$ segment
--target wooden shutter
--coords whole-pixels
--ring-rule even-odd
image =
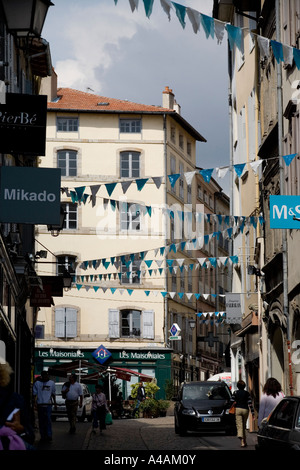
[[[112,338],[119,338],[120,336],[120,317],[119,310],[115,309],[109,309],[109,337]]]
[[[77,310],[73,308],[66,308],[66,338],[73,338],[77,336]]]
[[[152,310],[146,310],[142,313],[143,323],[143,338],[150,339],[154,339],[154,311]]]
[[[65,336],[65,308],[56,308],[55,311],[55,336],[59,338],[64,338]]]

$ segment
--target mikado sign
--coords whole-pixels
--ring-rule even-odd
[[[26,167],[0,167],[0,222],[6,222],[30,224],[60,224],[60,201],[61,169],[38,168]]]

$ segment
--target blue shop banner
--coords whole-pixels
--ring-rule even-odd
[[[300,196],[270,196],[270,228],[275,229],[300,229]]]

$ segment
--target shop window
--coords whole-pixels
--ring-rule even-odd
[[[57,152],[57,167],[61,169],[61,177],[77,176],[77,152],[72,150],[61,150]]]

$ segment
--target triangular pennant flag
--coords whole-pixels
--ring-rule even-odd
[[[167,15],[170,22],[171,17],[170,13],[171,7],[171,1],[169,0],[160,0],[161,4],[161,5],[163,9]]]
[[[151,291],[144,291],[147,296],[149,296],[150,292]]]
[[[187,185],[191,185],[192,183],[193,178],[196,172],[197,171],[190,171],[192,172],[188,172],[184,173],[184,174],[186,181]]]
[[[175,8],[176,14],[182,27],[185,28],[185,23],[186,7],[177,3],[173,2],[172,3]]]
[[[139,191],[141,191],[148,180],[148,178],[145,178],[141,179],[137,179],[136,182],[138,190]]]
[[[240,51],[242,48],[242,32],[241,28],[235,26],[230,24],[226,24],[226,29],[228,34],[228,38],[231,51],[232,50],[233,50],[235,44],[237,46]]]
[[[259,166],[262,164],[263,160],[258,160],[253,162],[252,163],[251,161],[250,166],[256,175]]]
[[[282,44],[283,53],[283,57],[284,65],[287,66],[292,66],[293,62],[293,49],[291,46]]]
[[[122,183],[121,181],[121,185],[123,192],[124,195],[132,183],[132,181],[123,181]]]
[[[173,188],[176,182],[180,176],[180,174],[170,174],[172,175],[168,175],[169,180],[171,184],[172,189]]]
[[[216,168],[216,172],[218,177],[221,178],[225,177],[226,173],[227,174],[229,167],[219,167],[221,168]]]
[[[75,188],[75,189],[77,196],[79,202],[82,198],[83,194],[85,190],[85,186],[81,187],[79,187]]]
[[[91,193],[92,207],[94,207],[96,202],[96,194],[97,194],[99,190],[101,185],[94,185],[90,186]]]
[[[110,197],[112,193],[113,192],[117,183],[118,182],[113,182],[115,183],[109,183],[105,184],[107,191],[109,195]]]
[[[136,10],[134,9],[138,9],[138,4],[139,0],[129,0],[130,5],[132,13],[133,12]]]
[[[295,48],[293,48],[293,57],[298,70],[300,69],[300,50]]]
[[[145,12],[147,17],[150,18],[150,17],[152,13],[153,6],[154,0],[143,0],[144,4]]]
[[[257,35],[257,39],[261,55],[264,57],[269,57],[270,53],[269,46],[270,48],[270,40],[267,38]]]
[[[283,156],[283,158],[285,162],[285,163],[288,167],[297,154],[289,154],[291,155],[287,155]]]
[[[209,183],[213,172],[213,168],[211,169],[200,170],[199,172],[203,178],[207,183]]]
[[[169,292],[170,297],[173,299],[175,297],[176,293],[177,292]]]
[[[270,42],[273,52],[275,58],[277,62],[278,63],[279,63],[284,60],[283,56],[283,52],[282,43],[279,42],[274,40],[270,40]]]
[[[245,167],[245,163],[241,164],[238,164],[234,165],[234,168],[238,177],[240,177],[242,174]]]
[[[214,24],[215,36],[216,34],[218,44],[221,44],[223,40],[225,31],[225,23],[222,22],[215,19],[214,20]]]
[[[210,35],[213,39],[215,30],[214,27],[214,20],[212,17],[202,14],[200,16],[201,22],[207,38],[208,38]]]
[[[152,177],[152,179],[155,184],[157,188],[158,189],[159,189],[162,183],[162,177]]]
[[[200,16],[201,14],[197,11],[189,7],[187,7],[186,10],[188,16],[191,22],[194,32],[195,33],[197,33],[200,27]]]

